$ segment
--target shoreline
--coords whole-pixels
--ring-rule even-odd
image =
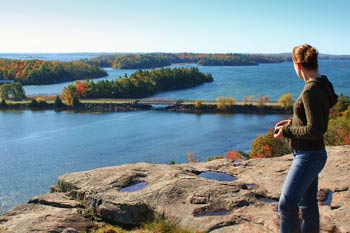
[[[277,105],[276,103],[270,102],[260,105],[256,103],[236,103],[219,109],[214,101],[203,103],[200,107],[196,107],[194,101],[185,100],[179,101],[172,105],[167,105],[159,107],[154,107],[158,105],[139,103],[141,100],[134,100],[130,99],[126,100],[100,99],[88,100],[82,99],[80,104],[75,106],[70,106],[64,105],[60,107],[55,106],[52,100],[46,101],[35,106],[31,106],[30,101],[10,101],[4,105],[0,105],[0,111],[15,110],[22,110],[41,111],[46,110],[65,111],[88,112],[98,112],[102,113],[138,111],[149,110],[153,109],[159,111],[165,111],[179,113],[199,114],[216,113],[227,113],[232,114],[236,113],[249,114],[292,114],[292,107],[286,108]]]

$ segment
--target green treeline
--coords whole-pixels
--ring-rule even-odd
[[[152,68],[163,67],[171,65],[171,64],[168,58],[154,54],[132,54],[128,55],[106,55],[94,58],[88,59],[81,60],[89,64],[94,65],[101,67],[110,67],[118,69],[145,69]]]
[[[7,80],[15,80],[19,82],[24,85],[38,85],[58,83],[62,82],[78,80],[83,80],[88,78],[92,78],[90,79],[106,76],[107,74],[104,70],[96,66],[84,63],[79,61],[67,62],[52,61],[32,60],[20,60],[0,59],[0,79]]]
[[[161,68],[163,69],[149,70],[140,70],[134,73],[129,77],[126,75],[116,80],[110,81],[106,80],[95,82],[88,80],[84,82],[78,82],[69,85],[63,89],[63,94],[68,102],[75,96],[86,98],[142,98],[150,96],[163,91],[175,90],[189,88],[208,82],[212,82],[213,80],[211,74],[206,74],[202,73],[196,68]]]
[[[226,54],[212,54],[190,53],[151,53],[149,54],[127,54],[105,55],[94,58],[81,60],[84,62],[101,67],[111,67],[121,69],[141,69],[163,67],[178,63],[193,63],[205,66],[234,66],[253,65],[257,65],[260,63],[276,63],[285,61],[284,58],[277,56],[272,56],[260,54],[237,54],[232,53]]]

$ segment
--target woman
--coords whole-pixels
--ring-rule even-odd
[[[318,175],[325,165],[327,158],[323,136],[327,129],[329,116],[329,110],[337,101],[337,96],[334,92],[333,86],[324,75],[320,75],[318,69],[318,53],[316,49],[308,44],[295,47],[292,54],[294,68],[297,74],[305,83],[304,89],[294,105],[292,119],[278,122],[275,126],[275,138],[290,138],[294,157],[290,170],[285,180],[279,201],[280,223],[280,232],[303,232],[311,233],[320,231],[319,211],[317,199],[318,185]],[[302,222],[299,221],[299,208],[301,209],[302,217]]]

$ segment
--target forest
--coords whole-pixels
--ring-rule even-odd
[[[142,69],[163,67],[178,63],[192,63],[205,66],[234,66],[257,65],[260,63],[277,63],[285,61],[287,59],[277,56],[272,56],[261,54],[240,54],[236,53],[220,54],[189,53],[150,53],[146,54],[125,54],[105,55],[89,59],[84,59],[80,61],[101,67],[111,67],[119,69]]]
[[[126,75],[115,80],[110,81],[106,80],[95,82],[89,80],[82,82],[79,81],[64,88],[62,93],[66,100],[72,100],[74,96],[81,98],[144,98],[155,94],[159,92],[189,88],[208,82],[212,82],[213,80],[211,74],[205,74],[199,71],[198,68],[161,68],[163,69],[145,70],[140,70],[134,73],[129,77]]]
[[[67,62],[52,61],[32,60],[20,60],[0,59],[0,80],[15,80],[19,82],[23,85],[40,85],[57,83],[69,81],[80,80],[84,80],[88,78],[92,78],[90,79],[106,76],[107,74],[104,70],[96,66],[84,63],[79,61]]]

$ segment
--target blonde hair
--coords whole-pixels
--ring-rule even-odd
[[[317,69],[318,67],[318,53],[317,49],[307,44],[303,44],[305,45],[300,45],[293,48],[293,50],[292,57],[294,62],[301,64],[304,68],[309,69]]]

